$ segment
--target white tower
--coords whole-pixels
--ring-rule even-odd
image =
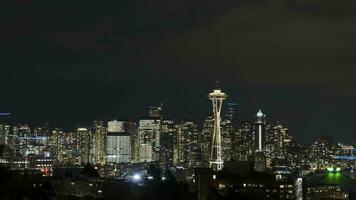
[[[221,112],[222,104],[223,100],[227,98],[227,95],[224,93],[218,88],[212,92],[207,95],[207,97],[211,100],[213,105],[214,121],[214,128],[212,140],[210,164],[210,168],[217,171],[222,170],[223,166],[222,154],[221,141],[221,133],[220,129],[221,117]]]
[[[261,152],[265,150],[265,130],[265,123],[266,125],[265,119],[266,115],[262,113],[262,112],[260,109],[256,115],[256,123],[255,121],[256,129],[255,141],[256,143],[256,151],[257,151]]]

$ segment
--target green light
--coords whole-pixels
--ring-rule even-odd
[[[340,172],[341,170],[340,166],[339,168],[338,166],[336,169],[336,172]]]

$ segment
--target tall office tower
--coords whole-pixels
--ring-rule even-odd
[[[254,153],[255,151],[255,145],[254,140],[255,142],[254,133],[254,127],[253,122],[249,121],[245,121],[241,122],[240,128],[237,134],[234,134],[234,143],[235,143],[232,150],[233,150],[233,159],[237,161],[245,161],[249,160]]]
[[[230,161],[232,156],[232,137],[236,130],[232,125],[232,124],[228,119],[227,121],[226,119],[221,122],[221,143],[222,153],[222,157],[224,161]]]
[[[313,167],[313,168],[320,169],[326,169],[328,164],[328,162],[332,155],[329,153],[332,152],[332,146],[334,143],[332,138],[328,136],[322,136],[318,138],[317,139],[310,147],[309,153],[310,155],[309,156],[314,166]]]
[[[231,103],[227,103],[227,107],[225,117],[221,124],[222,134],[222,144],[223,160],[225,161],[236,160],[236,158],[233,158],[233,146],[235,149],[238,144],[236,140],[235,142],[235,138],[237,138],[238,131],[237,126],[237,104],[233,103],[229,102]]]
[[[38,127],[34,128],[33,133],[33,137],[31,138],[31,142],[34,147],[34,152],[33,150],[32,154],[39,155],[49,155],[50,151],[49,149],[50,147],[49,140],[50,142],[50,127],[49,123],[42,123],[42,125]]]
[[[238,104],[234,103],[229,102],[228,104],[227,102],[227,107],[225,116],[225,120],[226,120],[231,124],[232,128],[237,128],[237,105]]]
[[[92,140],[92,136],[90,132],[87,128],[78,128],[76,132],[76,139],[75,137],[76,145],[76,160],[75,164],[83,165],[90,162],[90,152],[92,144],[93,138]]]
[[[209,164],[210,168],[217,171],[222,170],[223,166],[222,152],[221,139],[221,132],[220,128],[221,118],[221,111],[223,100],[227,99],[227,95],[224,93],[219,89],[215,89],[215,90],[207,95],[208,98],[212,101],[214,117],[214,128],[212,140],[211,156]]]
[[[66,156],[65,145],[66,142],[64,133],[61,129],[57,128],[54,128],[52,132],[51,136],[49,140],[51,141],[50,148],[50,155],[54,157],[56,165],[57,164],[63,164],[66,159],[65,154]]]
[[[128,133],[130,134],[131,142],[131,162],[135,162],[134,163],[139,161],[139,140],[138,127],[136,122],[131,122],[130,120],[127,124],[126,128]]]
[[[127,121],[119,121],[115,120],[113,121],[109,121],[108,124],[107,140],[106,155],[106,162],[109,163],[119,164],[124,163],[130,163],[131,161],[131,140],[130,133],[127,132],[127,125],[128,125]]]
[[[288,133],[288,128],[279,123],[273,127],[273,130],[276,140],[275,139],[276,143],[275,151],[276,151],[275,155],[277,159],[282,160],[286,160],[288,157],[288,148],[290,144],[291,140],[291,136]]]
[[[161,142],[161,161],[163,161],[165,165],[172,165],[174,162],[174,152],[177,139],[177,133],[174,121],[166,119],[167,120],[163,120],[162,127],[162,131],[160,140]]]
[[[91,134],[93,137],[93,139],[90,152],[90,162],[94,164],[96,164],[105,165],[106,159],[106,146],[107,132],[107,128],[104,127],[103,122],[104,121],[97,120],[99,121],[94,121],[91,128]]]
[[[130,163],[131,161],[131,139],[130,134],[126,132],[116,133],[108,132],[107,137],[107,163],[114,163],[118,164],[125,163]]]
[[[200,147],[202,154],[202,161],[206,163],[209,163],[211,151],[211,144],[212,134],[214,130],[214,117],[212,116],[207,116],[205,120],[204,121],[203,126],[202,133],[199,139]]]
[[[148,113],[148,117],[152,119],[155,119],[160,121],[159,127],[159,131],[155,133],[155,143],[153,146],[154,150],[153,150],[155,155],[154,156],[156,161],[163,161],[161,157],[161,140],[160,142],[162,132],[163,120],[163,105],[162,102],[160,106],[149,106]]]
[[[7,140],[7,148],[8,152],[7,152],[9,156],[15,156],[16,154],[17,139],[17,135],[16,128],[18,127],[14,126],[10,126],[8,127]]]
[[[34,137],[33,136],[31,130],[29,126],[25,124],[21,124],[23,125],[19,125],[16,127],[14,127],[14,132],[17,132],[14,134],[18,137],[15,140],[17,144],[15,144],[17,153],[23,156],[26,156],[32,153],[33,153],[31,147],[31,142],[30,138]]]
[[[9,139],[11,128],[9,125],[4,124],[0,124],[0,145],[6,146],[7,144],[8,146]]]
[[[190,121],[188,121],[182,120],[184,121],[180,121],[177,125],[177,142],[176,140],[177,155],[176,153],[177,158],[176,160],[177,164],[182,166],[189,167],[193,167],[197,166],[199,161],[201,160],[201,156],[199,140],[199,133],[197,127],[197,125]]]
[[[266,139],[266,123],[265,119],[266,115],[261,112],[263,111],[259,110],[256,116],[255,129],[255,150],[260,152],[265,151]]]
[[[141,162],[146,161],[159,161],[160,147],[160,142],[161,124],[161,120],[156,118],[150,118],[148,119],[141,119],[139,122],[139,133],[140,155],[140,159],[139,159]],[[153,149],[148,151],[149,145]],[[148,156],[146,156],[150,153],[152,153],[152,155]],[[144,148],[143,151],[141,151],[141,148]],[[149,160],[146,158],[150,158]]]

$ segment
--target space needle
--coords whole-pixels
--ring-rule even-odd
[[[221,139],[221,132],[220,128],[221,118],[221,113],[222,103],[227,97],[227,95],[221,91],[220,87],[219,89],[218,80],[217,83],[217,89],[215,89],[210,93],[206,96],[212,101],[213,106],[214,120],[214,127],[212,141],[211,151],[211,155],[209,165],[209,167],[213,169],[214,170],[218,171],[222,170],[223,166],[222,154]]]

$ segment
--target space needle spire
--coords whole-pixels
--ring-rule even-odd
[[[206,96],[212,101],[214,117],[214,127],[212,141],[211,151],[211,155],[209,164],[210,168],[217,171],[222,170],[223,166],[222,154],[221,139],[221,132],[220,128],[221,118],[221,113],[222,103],[227,97],[227,95],[221,91],[219,87],[219,83],[217,80],[216,85],[217,83],[217,88],[213,90],[214,91],[210,93]]]

